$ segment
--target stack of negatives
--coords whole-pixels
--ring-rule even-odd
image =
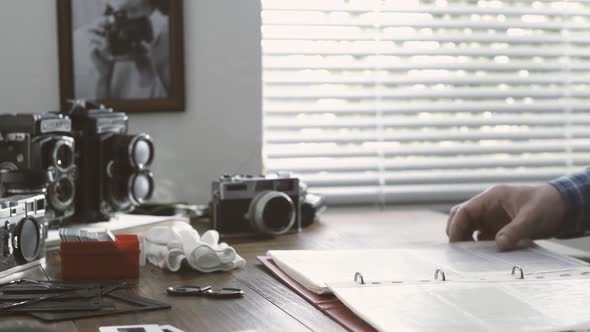
[[[117,314],[132,313],[171,308],[169,304],[132,294],[128,290],[135,287],[124,282],[100,283],[67,283],[56,281],[44,281],[21,279],[0,285],[0,315],[28,315],[46,321],[53,321],[70,320],[93,317],[97,317]]]
[[[114,235],[109,229],[96,229],[64,228],[60,228],[59,231],[59,235],[61,240],[67,242],[88,242],[111,241],[117,241]]]

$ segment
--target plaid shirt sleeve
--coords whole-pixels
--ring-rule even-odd
[[[590,169],[586,169],[585,171],[558,178],[549,182],[552,185],[560,192],[564,202],[566,211],[565,220],[563,227],[560,232],[559,237],[565,238],[579,236],[583,235],[586,230],[590,229]]]

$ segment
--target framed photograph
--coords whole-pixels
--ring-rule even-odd
[[[60,99],[63,107],[68,107],[68,101],[74,99],[83,99],[114,108],[118,111],[130,112],[183,111],[185,107],[182,0],[58,0],[59,63],[60,77]]]

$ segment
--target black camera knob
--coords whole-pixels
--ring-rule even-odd
[[[237,175],[225,174],[221,176],[220,180],[223,182],[228,182],[235,181],[240,177]]]

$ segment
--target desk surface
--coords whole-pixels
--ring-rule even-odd
[[[98,331],[98,327],[110,325],[151,324],[170,324],[186,331],[277,331],[279,327],[283,331],[342,331],[341,327],[294,293],[273,277],[257,262],[256,257],[271,249],[389,248],[414,244],[439,243],[447,241],[445,233],[446,215],[428,210],[394,208],[382,210],[375,208],[333,208],[324,213],[321,221],[299,233],[263,241],[241,240],[228,241],[247,262],[245,268],[229,273],[205,274],[189,270],[182,270],[176,273],[164,271],[148,264],[141,269],[137,290],[138,294],[171,304],[173,309],[141,313],[63,322],[45,325],[61,331]],[[235,287],[244,289],[246,293],[242,299],[222,300],[191,297],[168,297],[165,290],[167,286],[186,285],[212,285],[216,287]],[[48,253],[47,267],[30,270],[25,277],[42,279],[46,276],[52,279],[60,280],[59,256],[57,251]],[[43,325],[31,317],[0,317],[0,328],[16,324],[34,326]]]

